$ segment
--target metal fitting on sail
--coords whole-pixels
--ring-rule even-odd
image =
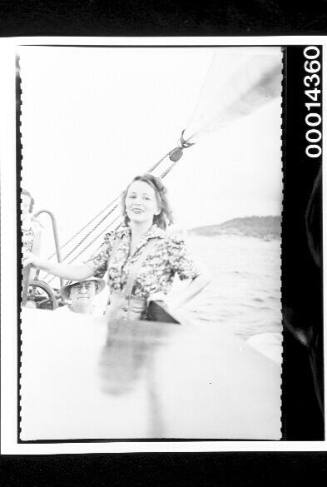
[[[183,149],[187,148],[195,144],[190,142],[189,142],[184,139],[183,135],[185,131],[186,130],[183,130],[180,138],[179,145],[171,151],[169,153],[169,158],[171,161],[176,162],[182,157],[183,153]]]

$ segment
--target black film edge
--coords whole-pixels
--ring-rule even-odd
[[[282,388],[282,434],[284,440],[324,440],[323,343],[323,280],[322,257],[322,45],[284,47],[283,108],[283,175],[284,183],[282,233],[282,307],[284,330]]]

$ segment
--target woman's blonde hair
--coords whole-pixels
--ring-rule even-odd
[[[154,215],[153,222],[163,229],[166,229],[168,225],[173,223],[173,219],[172,214],[169,203],[167,197],[167,190],[160,178],[148,173],[141,175],[137,176],[133,179],[124,192],[122,196],[122,204],[124,220],[124,224],[128,225],[129,221],[126,210],[126,204],[125,202],[128,190],[132,183],[136,181],[140,181],[146,183],[154,189],[158,205],[160,212],[158,215]]]

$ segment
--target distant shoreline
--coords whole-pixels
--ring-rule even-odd
[[[205,236],[209,237],[223,235],[233,235],[250,237],[254,237],[266,240],[273,240],[281,238],[281,216],[251,216],[249,217],[245,217],[235,218],[216,225],[209,225],[193,228],[189,230],[189,235]]]

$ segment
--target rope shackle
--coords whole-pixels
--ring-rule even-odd
[[[185,140],[183,136],[185,131],[186,130],[183,130],[180,138],[179,145],[169,152],[169,159],[174,162],[176,162],[182,157],[183,153],[183,149],[187,148],[195,144]]]

